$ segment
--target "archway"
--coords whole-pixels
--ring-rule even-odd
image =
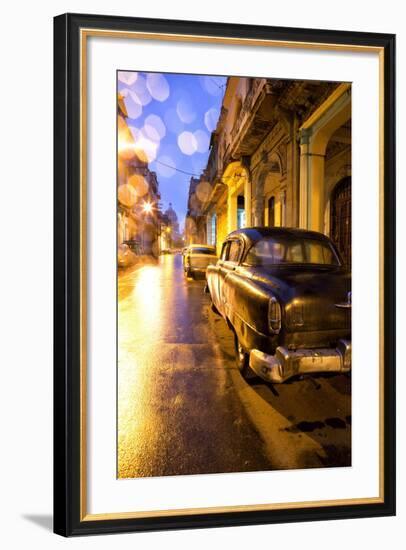
[[[228,189],[227,202],[227,232],[229,233],[243,226],[251,226],[251,185],[247,168],[240,161],[236,161],[229,164],[222,175],[222,182],[226,184]]]
[[[261,168],[260,172],[255,179],[254,216],[254,224],[258,226],[281,226],[285,225],[286,219],[286,187],[283,181],[280,158],[275,152],[268,156],[268,160]]]

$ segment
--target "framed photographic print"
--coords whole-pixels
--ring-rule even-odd
[[[395,43],[394,35],[69,14],[54,19],[55,121],[54,178],[55,345],[54,350],[55,411],[54,532],[65,536],[148,530],[222,526],[393,515],[395,511]]]

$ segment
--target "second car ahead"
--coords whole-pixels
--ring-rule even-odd
[[[183,265],[186,276],[195,278],[194,277],[199,274],[204,275],[208,266],[217,262],[216,247],[203,244],[192,244],[185,248],[182,253],[183,255]]]

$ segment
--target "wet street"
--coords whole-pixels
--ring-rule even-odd
[[[181,255],[160,256],[158,263],[136,267],[119,273],[118,286],[118,478],[153,476],[350,465],[351,421],[350,379],[346,376],[308,378],[282,385],[271,386],[258,380],[245,382],[234,363],[233,337],[224,321],[210,310],[208,295],[203,293],[204,280],[186,279],[183,273]]]

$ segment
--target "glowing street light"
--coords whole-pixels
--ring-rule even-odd
[[[144,202],[143,207],[142,205],[143,211],[147,214],[151,214],[153,210],[153,204],[149,202]]]

